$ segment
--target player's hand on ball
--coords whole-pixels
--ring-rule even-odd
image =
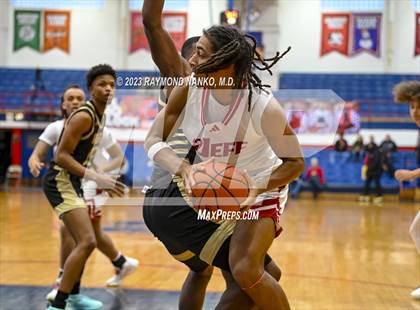
[[[395,175],[394,175],[397,180],[401,182],[403,181],[407,181],[412,180],[416,178],[416,176],[412,171],[404,169],[398,169],[395,173]]]
[[[204,171],[205,169],[205,165],[215,160],[213,159],[215,158],[210,158],[209,160],[196,164],[192,165],[186,164],[185,165],[181,170],[181,176],[183,180],[185,189],[188,195],[192,195],[192,187],[194,187],[196,183],[196,181],[194,178],[194,173],[197,171]]]
[[[247,199],[243,202],[242,202],[240,206],[241,212],[243,212],[249,210],[255,202],[257,197],[259,193],[257,187],[256,181],[250,177],[246,170],[244,170],[243,173],[248,182],[249,186],[249,193]]]

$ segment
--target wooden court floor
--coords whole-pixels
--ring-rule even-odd
[[[290,301],[292,309],[420,309],[420,302],[412,301],[409,294],[412,289],[420,285],[420,259],[408,233],[409,225],[420,206],[414,204],[386,203],[381,207],[360,205],[353,199],[342,199],[313,201],[304,199],[290,201],[282,218],[284,231],[273,243],[270,254],[281,268],[283,273],[281,283]],[[58,221],[39,189],[25,190],[0,191],[0,309],[44,309],[43,299],[56,275],[58,266]],[[123,289],[112,293],[116,296],[125,291],[129,302],[106,305],[105,309],[176,309],[178,293],[188,270],[172,258],[146,228],[142,220],[140,203],[123,206],[106,206],[103,211],[103,225],[122,253],[140,259],[140,269],[125,280]],[[101,253],[95,250],[85,269],[82,286],[90,288],[95,297],[105,291],[105,282],[113,273],[111,265]],[[212,309],[224,287],[220,272],[216,271],[208,288],[208,301],[205,308]],[[22,306],[22,293],[30,305]],[[27,288],[35,288],[29,293],[25,293]]]

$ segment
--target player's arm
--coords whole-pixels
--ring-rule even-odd
[[[118,143],[116,142],[106,149],[106,152],[110,155],[110,159],[107,163],[100,167],[98,167],[99,171],[106,172],[112,171],[118,169],[120,169],[124,164],[125,160],[124,155]]]
[[[162,76],[171,77],[184,77],[190,73],[189,65],[179,54],[171,37],[167,31],[163,28],[161,18],[162,20],[162,13],[164,4],[164,0],[144,0],[142,12],[144,28],[150,47],[153,60],[159,69]]]
[[[286,185],[301,175],[304,170],[304,158],[297,138],[295,134],[288,124],[286,117],[279,103],[273,97],[264,111],[261,120],[261,128],[271,147],[275,153],[283,162],[277,169],[273,171],[267,185],[263,186],[259,186],[258,192],[261,193],[265,191],[275,189]]]
[[[97,173],[91,169],[88,169],[74,159],[75,158],[71,155],[84,134],[90,130],[92,125],[92,118],[87,112],[78,112],[71,117],[63,131],[61,140],[59,144],[55,155],[54,160],[58,165],[70,173],[81,178],[85,178],[97,182],[99,186],[113,192],[110,195],[114,195],[123,196],[123,190],[119,185],[115,186],[116,183],[114,179],[102,174]]]
[[[48,152],[51,146],[45,142],[39,139],[28,161],[28,165],[31,173],[34,177],[38,177],[41,169],[45,166],[44,161],[47,157]]]
[[[417,178],[420,178],[420,168],[414,170],[398,169],[395,173],[395,177],[399,182],[413,180]]]
[[[162,167],[174,174],[180,174],[180,171],[186,163],[176,155],[176,153],[165,143],[170,136],[179,128],[183,118],[183,109],[186,103],[188,92],[188,86],[174,87],[167,104],[158,114],[146,138],[145,144],[145,148],[147,151],[150,159],[152,159]]]

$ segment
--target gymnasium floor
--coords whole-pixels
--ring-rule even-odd
[[[354,199],[344,199],[314,201],[303,199],[290,201],[283,217],[284,232],[275,240],[270,253],[283,271],[281,283],[287,294],[293,309],[420,309],[420,303],[410,299],[409,292],[420,284],[420,259],[408,234],[408,227],[420,206],[412,204],[386,203],[381,207],[359,205]],[[0,191],[0,310],[45,309],[45,298],[56,275],[58,266],[58,221],[39,189],[23,190]],[[103,255],[96,251],[89,260],[83,279],[84,292],[105,302],[105,309],[154,309],[159,310],[176,309],[179,289],[187,272],[186,268],[172,258],[146,228],[141,218],[141,206],[110,206],[104,208],[103,225],[123,253],[139,259],[141,264],[138,271],[126,279],[122,289],[106,289],[104,283],[112,274],[111,265]],[[224,287],[221,274],[216,271],[209,285],[205,309],[213,309]]]

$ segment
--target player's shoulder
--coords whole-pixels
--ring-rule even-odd
[[[45,130],[56,130],[61,131],[64,125],[65,120],[64,119],[60,119],[53,122],[48,125],[47,126]]]

